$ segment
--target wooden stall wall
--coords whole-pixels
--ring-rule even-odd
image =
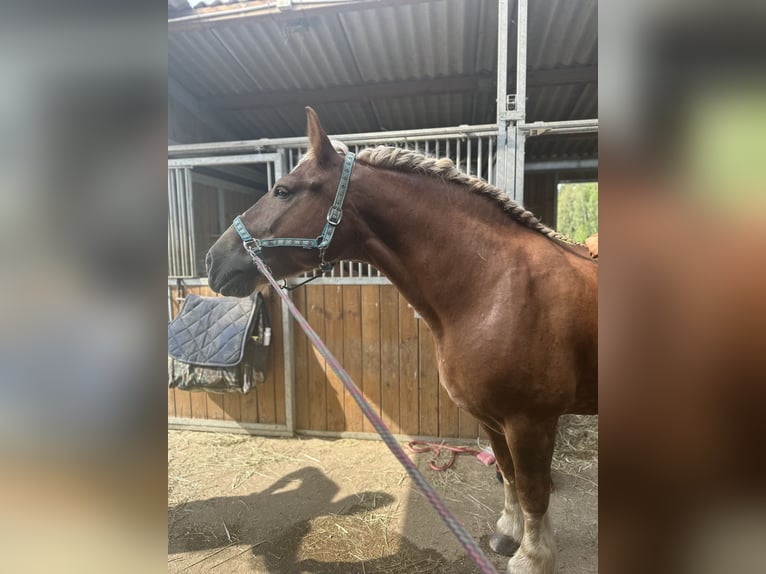
[[[394,433],[403,435],[470,439],[479,436],[478,423],[474,418],[457,408],[439,382],[432,338],[426,324],[416,316],[413,309],[392,285],[327,285],[307,285],[293,292],[294,302],[345,368]],[[375,433],[352,398],[314,350],[301,330],[296,327],[294,331],[296,430],[337,434],[345,432]],[[175,390],[169,392],[169,416],[265,423],[284,423],[284,374],[280,306],[276,296],[267,296],[273,325],[272,366],[265,384],[249,395],[216,396]],[[206,287],[189,289],[197,294],[211,294]]]

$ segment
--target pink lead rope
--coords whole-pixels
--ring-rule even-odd
[[[474,539],[456,517],[450,512],[434,490],[402,448],[382,420],[363,396],[350,377],[309,324],[274,278],[265,262],[253,251],[248,249],[256,266],[274,288],[297,322],[306,334],[313,345],[325,359],[336,374],[385,443],[423,493],[442,519],[457,538],[467,553],[478,567],[482,574],[498,574]]]

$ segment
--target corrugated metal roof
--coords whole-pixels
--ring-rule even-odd
[[[243,0],[168,0],[168,12],[189,12],[195,9],[228,4],[241,4]]]
[[[184,31],[171,31],[169,38],[169,74],[204,106],[220,97],[278,93],[293,94],[308,90],[323,90],[383,82],[426,82],[442,78],[481,77],[490,83],[481,89],[344,102],[326,102],[315,105],[327,130],[334,133],[367,132],[388,129],[406,129],[495,122],[495,81],[497,52],[497,0],[434,0],[399,4],[361,5],[325,11],[262,16]],[[528,69],[534,71],[597,66],[597,0],[540,0],[529,3]],[[597,85],[594,77],[579,83],[528,87],[527,121],[597,118]],[[265,109],[250,109],[245,105],[216,110],[214,114],[236,128],[238,138],[301,136],[305,129],[304,102],[292,101]],[[515,64],[515,42],[511,41],[510,68]]]

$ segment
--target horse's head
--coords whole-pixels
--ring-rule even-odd
[[[307,108],[309,151],[296,168],[276,182],[273,187],[241,216],[241,221],[254,239],[293,238],[317,238],[324,228],[328,211],[333,202],[345,159],[336,151],[320,124],[317,114],[311,108]],[[259,273],[236,230],[231,225],[210,249],[206,257],[209,285],[213,290],[222,294],[241,297],[246,296],[266,281]],[[288,277],[317,267],[320,261],[318,249],[279,246],[262,248],[263,258],[278,278]],[[337,244],[341,226],[333,241]]]

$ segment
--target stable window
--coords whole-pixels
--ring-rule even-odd
[[[557,204],[556,229],[560,233],[576,241],[581,242],[598,231],[598,181],[567,181],[557,183]]]

